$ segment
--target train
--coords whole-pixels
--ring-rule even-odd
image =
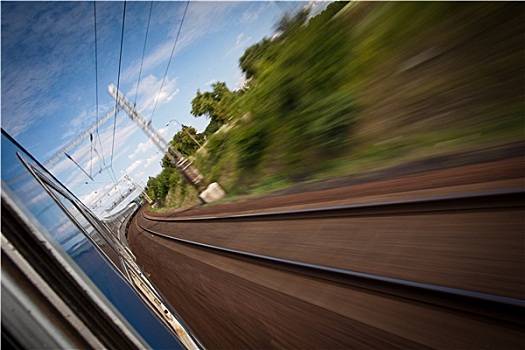
[[[1,173],[2,305],[2,347],[18,349],[30,348],[49,349],[203,349],[202,344],[173,308],[149,280],[136,261],[126,242],[125,232],[126,226],[141,204],[133,202],[114,216],[101,220],[68,189],[2,128],[1,133]]]

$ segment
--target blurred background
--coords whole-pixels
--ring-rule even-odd
[[[508,145],[522,147],[524,138],[524,14],[522,4],[437,2],[427,3],[371,2],[334,2],[321,14],[311,17],[307,6],[296,12],[286,12],[275,25],[275,33],[247,49],[238,61],[247,79],[242,89],[233,90],[221,81],[212,84],[209,91],[197,91],[192,103],[192,115],[209,118],[208,126],[202,134],[189,127],[175,135],[171,143],[183,151],[211,181],[219,181],[230,196],[265,193],[298,183],[341,177],[437,156],[450,156],[475,150],[489,150]],[[148,193],[162,206],[183,205],[195,198],[194,190],[184,182],[168,162],[164,160],[162,173],[148,181]]]

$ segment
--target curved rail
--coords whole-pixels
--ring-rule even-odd
[[[250,262],[264,265],[278,269],[344,284],[351,286],[415,301],[430,304],[496,319],[513,324],[525,325],[523,316],[525,309],[525,301],[518,299],[447,287],[394,278],[325,266],[236,250],[183,239],[175,237],[149,229],[137,221],[138,226],[143,230],[157,236],[191,246],[196,247]]]
[[[324,207],[303,209],[238,214],[223,216],[166,217],[159,217],[143,214],[146,219],[153,221],[176,222],[209,221],[239,221],[313,219],[332,217],[353,216],[366,216],[403,215],[417,213],[475,210],[486,210],[516,208],[523,207],[525,202],[525,191],[521,188],[511,188],[513,189],[487,191],[472,193],[428,197],[405,200],[398,200]]]

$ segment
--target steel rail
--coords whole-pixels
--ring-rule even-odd
[[[351,216],[370,216],[403,215],[418,213],[483,210],[488,210],[525,207],[525,190],[521,188],[512,188],[510,189],[486,191],[471,193],[438,196],[401,200],[384,201],[371,203],[364,203],[293,210],[289,210],[249,213],[220,216],[166,217],[159,217],[143,214],[146,219],[153,221],[178,222],[217,221],[238,221],[277,220],[317,219],[321,218]]]
[[[449,309],[491,318],[523,327],[525,323],[525,300],[442,286],[372,274],[303,262],[231,249],[179,238],[149,229],[140,223],[137,217],[137,224],[141,229],[154,235],[186,245],[203,249],[249,262],[316,278],[343,284],[373,292],[411,300],[427,304],[435,305]]]

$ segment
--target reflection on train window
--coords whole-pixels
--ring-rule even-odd
[[[109,245],[107,240],[95,229],[82,213],[80,213],[76,206],[67,198],[53,189],[49,189],[60,202],[65,210],[71,215],[72,219],[76,222],[80,229],[84,231],[88,237],[92,239],[95,243],[114,264],[118,268],[122,271],[122,268],[120,263],[120,259],[116,251]]]
[[[1,141],[2,188],[11,193],[16,204],[28,217],[30,221],[49,243],[55,247],[57,252],[74,261],[71,266],[88,285],[93,285],[123,317],[133,329],[137,330],[151,348],[169,348],[178,349],[183,348],[176,337],[150,307],[136,292],[125,276],[119,256],[123,250],[106,225],[102,223],[65,187],[50,173],[44,168],[13,139],[2,130]]]
[[[66,215],[60,218],[56,226],[52,232],[56,239],[60,242],[64,249],[74,256],[78,256],[82,254],[83,242],[83,235],[74,228],[75,224],[80,230],[84,232],[85,236],[92,240],[100,250],[114,265],[118,269],[123,272],[123,267],[114,242],[110,234],[101,227],[96,228],[92,226],[95,222],[91,216],[91,222],[88,218],[89,214],[82,210],[83,205],[73,198],[71,194],[67,193],[56,181],[54,181],[40,171],[36,165],[30,164],[23,160],[32,174],[62,209]]]

